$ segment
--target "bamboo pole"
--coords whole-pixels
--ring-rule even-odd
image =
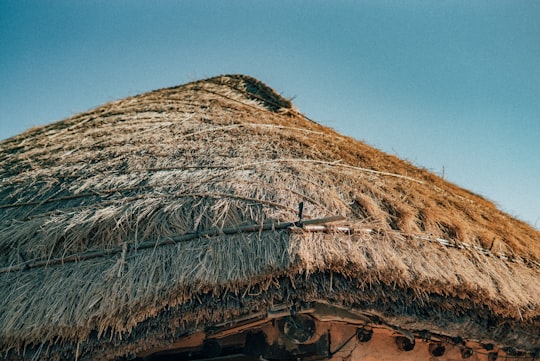
[[[222,235],[230,235],[242,233],[249,233],[276,230],[284,229],[296,226],[301,227],[307,225],[321,224],[343,220],[343,216],[337,215],[323,218],[304,220],[296,222],[285,222],[277,223],[273,222],[230,227],[219,229],[212,229],[204,231],[169,237],[156,240],[152,240],[144,241],[138,244],[131,244],[123,243],[122,245],[105,250],[90,251],[58,258],[33,260],[0,269],[0,273],[4,273],[61,264],[70,263],[102,257],[120,253],[124,253],[139,250],[164,246],[192,240],[205,237],[214,237]]]

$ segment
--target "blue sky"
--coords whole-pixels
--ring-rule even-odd
[[[15,135],[30,127],[56,121],[115,99],[224,73],[244,73],[258,78],[294,100],[297,107],[310,118],[430,170],[497,203],[502,209],[540,229],[540,2],[515,0],[465,1],[438,0],[428,1],[241,1],[33,0],[0,0],[0,140]]]

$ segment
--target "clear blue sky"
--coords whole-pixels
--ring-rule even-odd
[[[32,126],[50,123],[110,101],[139,93],[224,73],[245,73],[258,78],[294,100],[298,108],[310,118],[440,174],[444,171],[445,178],[492,200],[504,210],[540,229],[540,1],[498,0],[350,1],[241,1],[34,0],[0,0],[0,140],[15,135]]]

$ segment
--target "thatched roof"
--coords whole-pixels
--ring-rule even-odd
[[[109,359],[163,345],[195,330],[267,310],[278,304],[293,307],[301,303],[318,302],[361,311],[408,330],[426,330],[528,351],[540,347],[540,232],[500,211],[490,202],[431,173],[318,124],[298,113],[290,102],[259,81],[246,76],[234,75],[217,77],[123,99],[0,142],[0,353],[14,357]],[[300,222],[299,203],[304,204]]]

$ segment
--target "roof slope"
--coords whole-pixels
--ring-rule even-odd
[[[0,351],[35,348],[44,354],[57,347],[82,359],[110,358],[169,341],[190,330],[283,303],[322,301],[372,312],[405,328],[425,328],[529,350],[540,346],[540,232],[502,212],[490,202],[431,173],[318,124],[298,113],[290,102],[256,79],[240,75],[226,75],[126,98],[0,142],[0,290]],[[304,223],[323,223],[320,227],[299,227],[299,205],[302,201]],[[340,222],[324,224],[325,218],[340,215]]]

